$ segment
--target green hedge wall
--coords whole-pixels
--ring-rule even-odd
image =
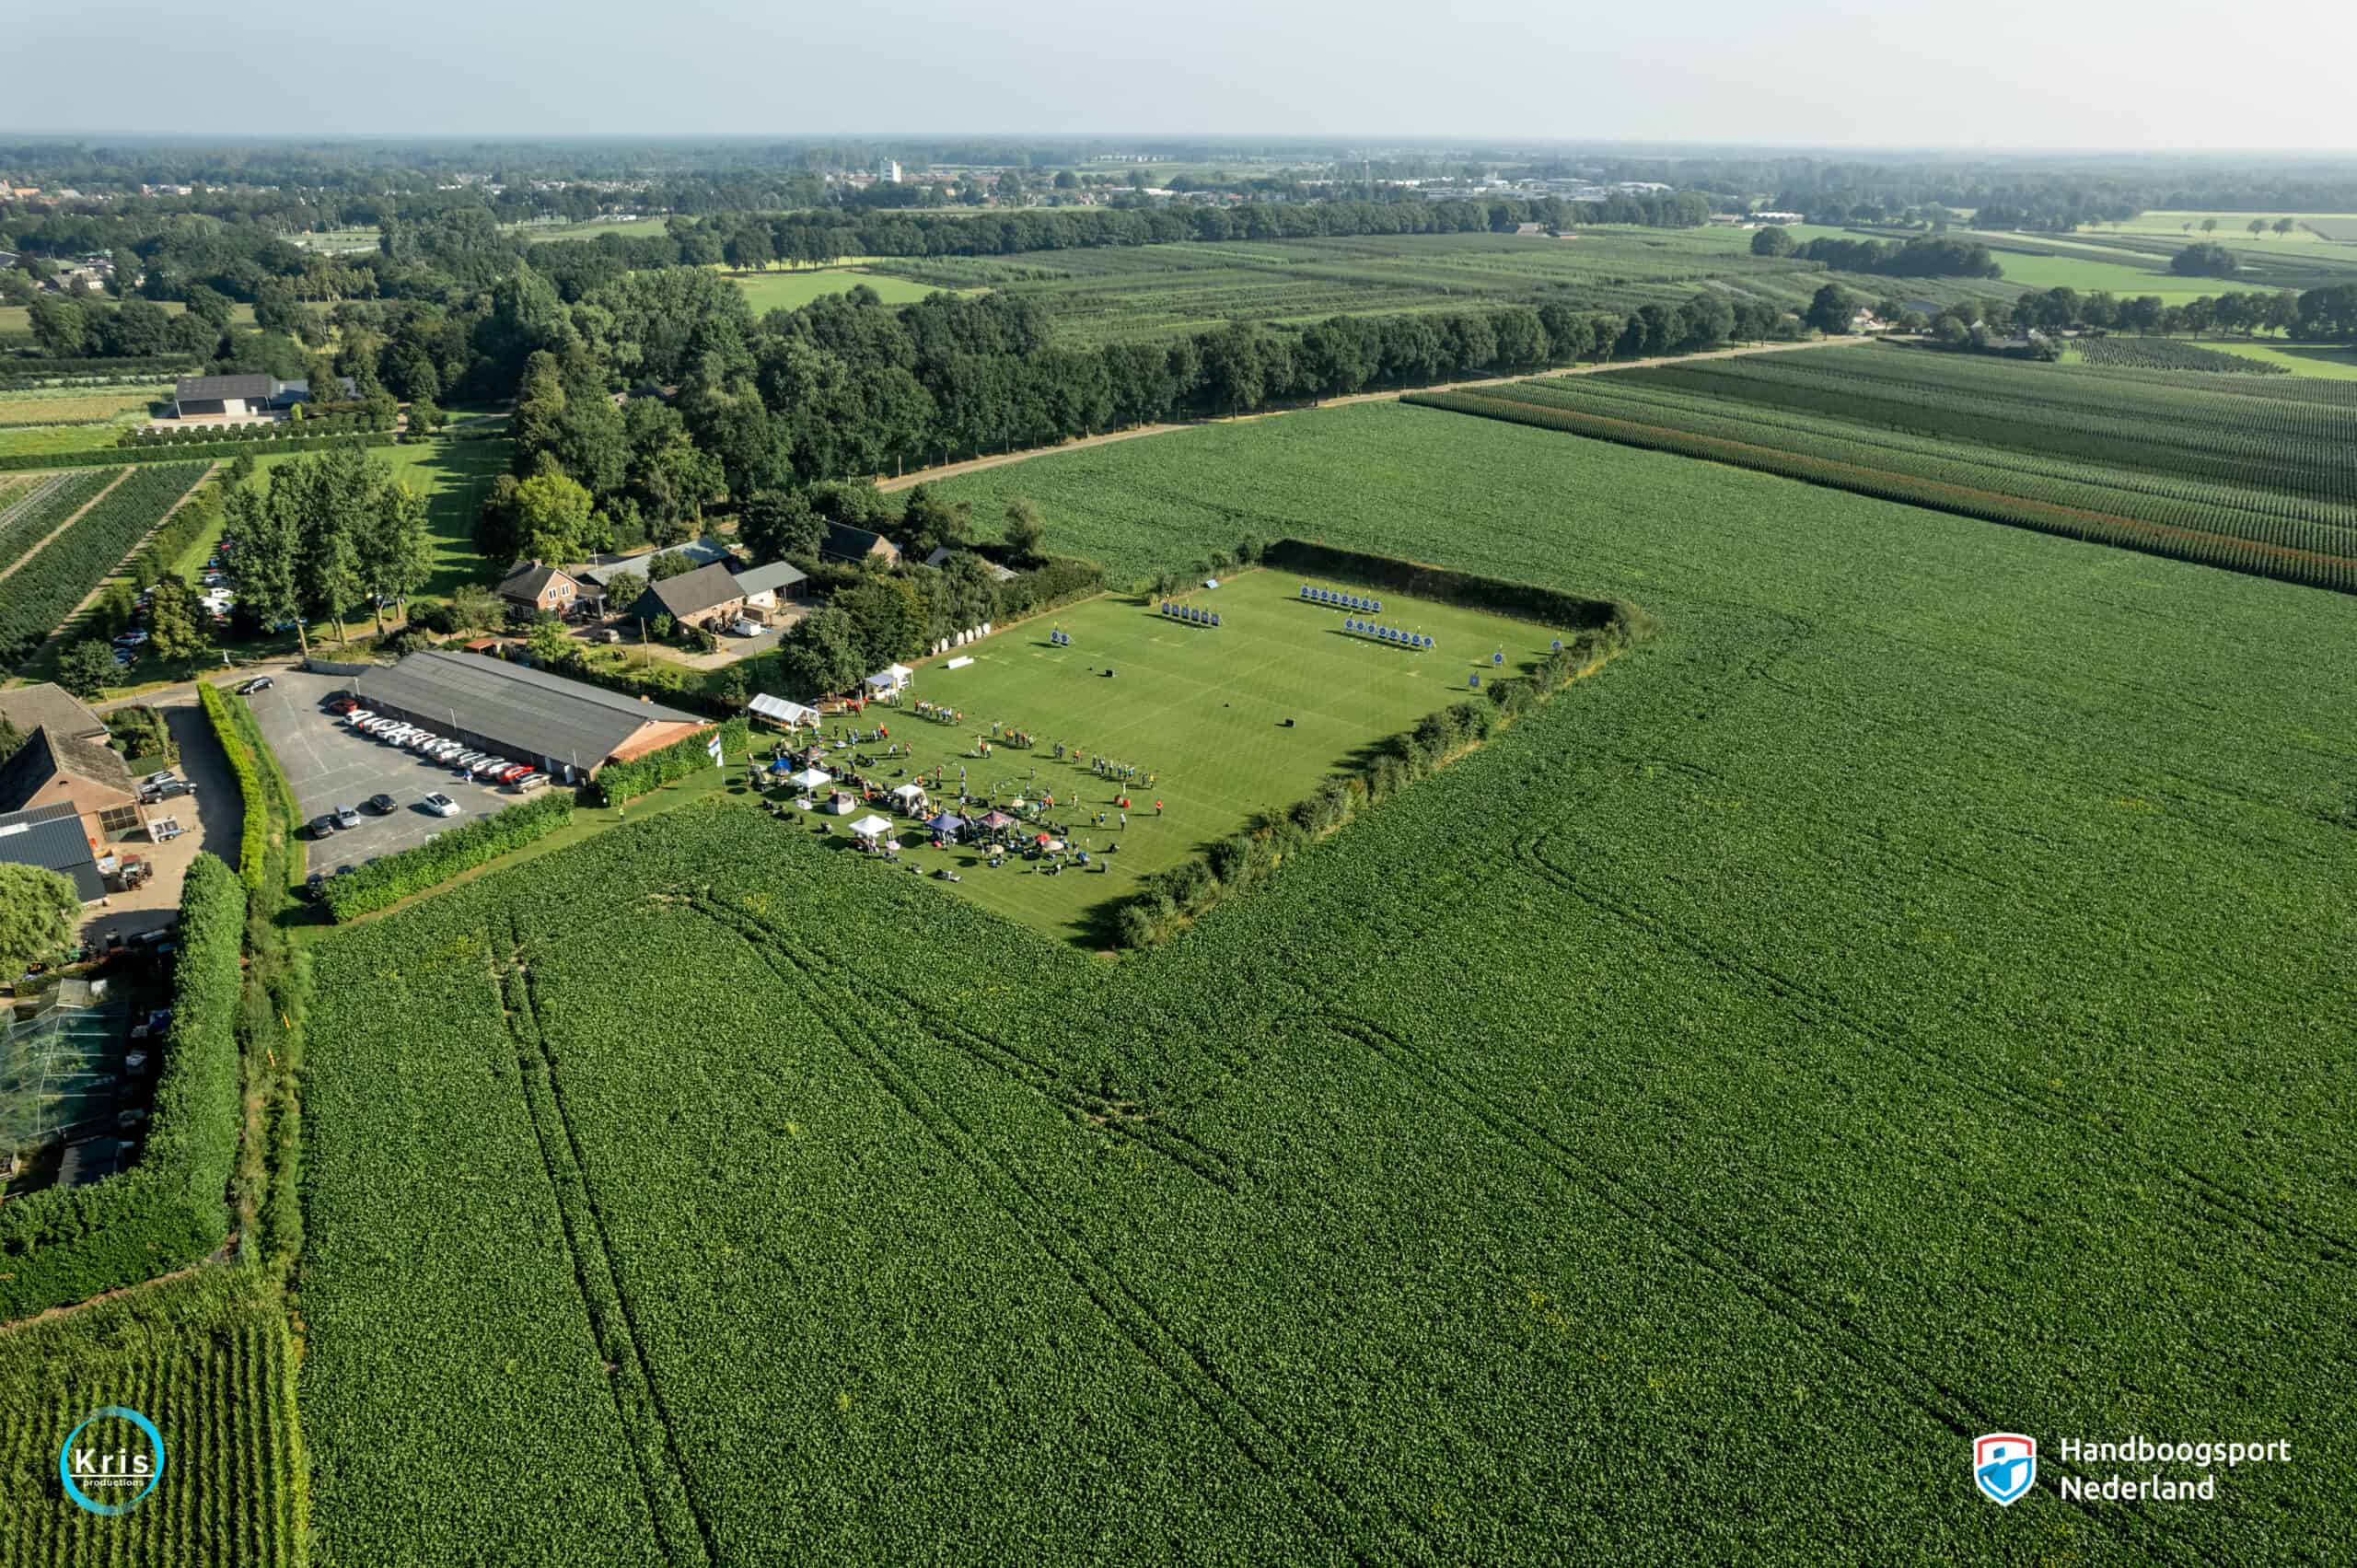
[[[243,812],[238,871],[250,896],[261,889],[264,869],[269,803],[255,748],[246,733],[251,723],[250,714],[232,705],[232,701],[212,683],[198,682],[199,701],[226,757],[238,784]]]
[[[585,806],[626,803],[671,782],[713,766],[708,751],[712,733],[705,730],[633,761],[608,764],[597,777],[580,786],[579,800]],[[749,756],[751,743],[749,721],[740,716],[718,726],[726,758]]]
[[[563,792],[550,788],[534,798],[438,835],[426,842],[327,879],[323,886],[323,900],[331,916],[339,923],[377,911],[567,826],[575,801]]]
[[[1631,613],[1620,601],[1589,598],[1529,585],[1286,538],[1268,546],[1261,560],[1266,567],[1282,572],[1330,576],[1409,596],[1478,608],[1571,631],[1602,628]]]
[[[103,467],[152,462],[182,462],[209,459],[228,459],[241,454],[258,456],[319,449],[348,441],[372,447],[394,445],[395,436],[389,433],[314,437],[289,440],[218,443],[167,444],[138,447],[112,447],[99,449],[50,454],[17,454],[0,456],[0,471],[32,470],[80,467]]]
[[[241,990],[241,943],[248,900],[238,877],[215,856],[200,853],[188,873],[183,891],[173,1006],[144,1150],[132,1168],[86,1187],[45,1190],[0,1205],[0,1318],[14,1318],[122,1287],[195,1261],[220,1247],[228,1230],[226,1196],[238,1135],[238,1065],[236,1026]]]

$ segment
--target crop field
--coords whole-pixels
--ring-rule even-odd
[[[1585,308],[1631,310],[1648,303],[1678,303],[1709,286],[1801,308],[1822,283],[1838,278],[1874,298],[1903,283],[1906,294],[1944,303],[1969,297],[2014,297],[2017,288],[1979,281],[1871,279],[1828,273],[1811,263],[1751,257],[1748,235],[1734,229],[1669,230],[1608,227],[1580,230],[1572,239],[1485,234],[1357,238],[1039,252],[989,258],[934,258],[877,262],[875,268],[944,288],[986,287],[1035,298],[1052,312],[1057,332],[1075,343],[1148,341],[1215,328],[1232,319],[1302,324],[1340,314],[1381,314],[1559,300]]]
[[[2282,377],[2206,377],[2083,366],[2048,366],[1885,345],[1678,366],[1412,397],[1414,403],[1703,457],[2015,525],[2324,587],[2357,592],[2357,479],[2347,459],[2357,433],[2357,394],[2328,382]]]
[[[0,666],[14,669],[49,636],[208,470],[208,463],[133,465],[75,521],[0,581]]]
[[[867,286],[889,305],[911,302],[937,291],[933,287],[887,273],[844,269],[812,269],[726,273],[744,292],[749,306],[757,317],[773,309],[794,310],[819,298],[850,292],[855,286]]]
[[[2177,338],[2126,336],[2080,339],[2069,352],[2080,362],[2108,368],[2155,370],[2176,370],[2212,374],[2290,374],[2288,366],[2275,361],[2238,355]]]
[[[112,482],[121,470],[99,468],[30,474],[17,478],[9,488],[0,492],[0,572],[14,566],[32,549]]]
[[[2357,379],[2357,350],[2341,345],[2294,343],[2282,340],[2222,338],[2203,341],[2204,348],[2278,366],[2296,377],[2345,380]]]
[[[1991,247],[2009,281],[2041,289],[2068,285],[2085,293],[2100,289],[2124,296],[2153,295],[2170,304],[2228,291],[2304,290],[2357,282],[2357,252],[2331,246],[2286,244],[2272,236],[2256,240],[2237,226],[2231,233],[2223,226],[2214,235],[2168,238],[2157,235],[2094,233],[2073,237],[1987,232],[1969,235]],[[2180,277],[2169,272],[2169,260],[2189,242],[2206,238],[2226,247],[2235,257],[2239,271],[2226,278]]]
[[[1120,844],[1103,872],[1043,876],[1017,860],[993,871],[978,849],[931,850],[920,825],[900,821],[903,860],[925,872],[952,865],[963,880],[940,888],[1053,935],[1108,947],[1102,907],[1134,892],[1139,878],[1201,854],[1259,811],[1283,811],[1353,752],[1467,695],[1469,674],[1520,673],[1547,653],[1553,636],[1573,634],[1456,606],[1385,596],[1383,621],[1434,635],[1437,647],[1417,654],[1344,631],[1345,612],[1299,601],[1300,577],[1254,569],[1184,601],[1222,614],[1218,629],[1170,622],[1153,603],[1110,595],[1042,617],[973,645],[974,665],[951,671],[938,659],[920,666],[908,706],[873,711],[913,753],[910,774],[941,765],[947,792],[932,792],[935,807],[971,816],[957,800],[961,766],[972,793],[993,800],[1054,795],[1053,819],[1078,846]],[[973,754],[993,721],[1035,734],[1034,749],[998,746],[987,761]],[[916,714],[914,697],[957,707],[969,722],[955,727]],[[1107,783],[1090,766],[1099,755],[1140,770],[1135,783]],[[834,819],[832,837],[848,856],[842,820]],[[1127,829],[1119,823],[1120,796],[1132,799]],[[1051,645],[1051,629],[1069,633],[1071,646]],[[814,821],[797,812],[787,820],[807,832]],[[1058,761],[1052,749],[1061,740],[1075,754]],[[1502,651],[1508,668],[1494,672],[1492,655]],[[881,782],[893,768],[865,770]]]
[[[1645,604],[1662,635],[1142,959],[1112,965],[726,803],[682,806],[321,940],[307,1063],[303,1400],[321,1562],[2247,1562],[2342,1557],[2357,1413],[2345,1128],[2357,1110],[2348,947],[2357,934],[2357,654],[2339,596],[1517,425],[1376,403],[1086,449],[945,484],[987,517],[1013,493],[1040,503],[1052,543],[1132,572],[1286,533]],[[2077,1504],[2052,1487],[2061,1436],[2285,1436],[2296,1462],[2221,1471],[2213,1504]],[[2008,1429],[2048,1442],[2048,1480],[2005,1512],[1971,1490],[1969,1434]]]
[[[148,419],[152,403],[169,401],[173,389],[169,381],[110,388],[64,388],[47,390],[0,391],[0,430],[32,425],[102,423],[139,423]]]
[[[0,1333],[0,1568],[49,1568],[57,1564],[105,1563],[132,1568],[300,1563],[303,1560],[304,1464],[294,1399],[296,1356],[283,1311],[257,1277],[227,1267],[134,1289],[122,1297]],[[60,1449],[77,1423],[108,1405],[136,1410],[155,1423],[165,1440],[165,1466],[156,1489],[122,1516],[107,1519],[83,1511],[64,1495],[58,1481]]]

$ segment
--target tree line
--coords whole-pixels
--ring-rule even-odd
[[[1770,258],[1791,257],[1823,264],[1831,270],[1852,273],[1933,277],[2003,278],[2003,270],[1984,243],[1948,237],[1913,237],[1898,241],[1823,237],[1798,243],[1781,226],[1767,226],[1755,232],[1750,247],[1753,255]]]

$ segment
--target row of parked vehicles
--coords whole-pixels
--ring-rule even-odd
[[[483,781],[505,785],[520,795],[547,785],[550,777],[528,764],[517,763],[498,753],[438,735],[425,728],[360,707],[354,698],[338,698],[331,706],[354,730],[415,752],[424,758]]]

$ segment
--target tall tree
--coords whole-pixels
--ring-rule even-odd
[[[150,648],[159,658],[173,660],[191,658],[203,652],[208,641],[196,597],[185,580],[168,573],[151,586],[147,624],[151,634]]]
[[[801,493],[763,490],[748,497],[738,518],[738,537],[757,563],[764,563],[792,555],[816,556],[825,525]]]
[[[308,638],[302,621],[303,596],[297,573],[301,546],[300,532],[291,500],[281,500],[278,488],[283,469],[273,473],[268,492],[243,485],[230,492],[225,503],[224,543],[226,569],[240,611],[264,632],[289,621],[295,624],[300,645],[308,657]]]
[[[373,597],[377,631],[383,635],[383,607],[388,599],[401,605],[428,580],[434,565],[425,500],[405,483],[389,482],[379,487],[373,513],[366,518],[358,536],[358,569]]]
[[[1028,564],[1039,559],[1045,534],[1045,525],[1039,506],[1028,498],[1016,497],[1009,501],[1004,512],[1004,537],[1009,552],[1017,562]]]

